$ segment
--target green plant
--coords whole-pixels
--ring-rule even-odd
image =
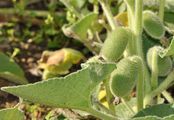
[[[160,7],[159,8],[158,16],[152,11],[143,11],[143,0],[124,0],[123,4],[127,6],[128,27],[119,26],[119,25],[112,15],[111,6],[112,0],[91,0],[89,1],[85,0],[81,1],[77,0],[60,0],[68,8],[69,12],[74,13],[73,20],[69,24],[63,26],[63,30],[66,35],[80,41],[96,55],[81,65],[82,69],[63,77],[57,77],[51,78],[46,81],[39,82],[31,84],[9,87],[3,87],[2,90],[33,102],[44,104],[49,106],[65,108],[76,109],[87,112],[92,115],[101,119],[108,120],[126,119],[137,120],[169,120],[174,118],[173,109],[173,98],[166,90],[173,84],[174,78],[174,72],[172,68],[174,52],[174,39],[171,40],[169,45],[165,48],[163,44],[158,42],[163,40],[165,35],[165,24],[164,17],[165,5],[164,7],[165,0],[158,1]],[[98,97],[101,88],[104,88],[106,95],[106,99],[108,107],[104,106]],[[143,34],[154,42],[153,48],[148,47],[152,45],[147,45],[146,50],[143,51],[145,39],[143,39]],[[88,2],[92,3],[94,9],[88,10],[87,4]],[[100,13],[99,8],[99,3],[101,6],[104,13]],[[107,35],[103,34],[102,30],[107,30]],[[171,104],[164,104],[164,100],[168,101]],[[173,36],[173,34],[168,30],[168,35]],[[96,24],[101,27],[94,29]],[[161,47],[156,47],[159,43]],[[118,101],[121,97],[121,103]],[[143,57],[147,55],[147,59]],[[161,105],[161,100],[163,100]],[[117,105],[116,102],[120,104]],[[106,17],[107,23],[105,20]],[[103,42],[106,37],[106,40]]]
[[[16,108],[12,108],[14,109],[4,109],[0,110],[0,119],[3,120],[14,119],[15,118],[17,120],[24,120],[25,116],[24,115],[22,112],[23,111],[21,111]]]
[[[104,43],[101,50],[101,56],[103,56],[103,58],[109,61],[113,61],[113,62],[118,60],[123,54],[123,53],[126,48],[128,41],[131,40],[132,35],[130,31],[128,31],[130,30],[122,27],[120,27],[108,33],[107,38]],[[115,48],[118,48],[118,50],[115,50]],[[118,44],[115,44],[116,43]]]
[[[20,66],[16,64],[13,59],[4,54],[5,53],[0,52],[0,77],[8,80],[15,83],[20,84],[27,84],[28,82],[25,77],[24,74],[23,70],[19,67]]]

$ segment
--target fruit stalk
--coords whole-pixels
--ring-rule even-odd
[[[154,97],[162,92],[167,89],[174,80],[174,69],[163,82],[154,90],[145,96],[145,97],[144,101],[145,105],[149,104],[152,98],[154,98]]]
[[[165,4],[165,0],[160,0],[159,9],[159,16],[161,20],[162,22],[164,18],[164,14]]]
[[[152,69],[151,72],[152,70],[151,76],[151,80],[152,90],[156,89],[158,85],[158,54],[156,49],[154,49],[152,55],[152,65],[151,63],[152,67]]]
[[[109,4],[104,2],[103,0],[99,0],[100,3],[104,12],[109,23],[112,30],[115,30],[117,25],[116,24],[116,23],[110,9]]]
[[[137,85],[137,110],[139,111],[143,109],[144,105],[144,76],[143,63],[141,58],[138,65],[140,65],[138,67],[139,71]]]

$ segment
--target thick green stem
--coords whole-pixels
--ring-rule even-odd
[[[133,0],[124,0],[126,4],[127,8],[128,20],[129,24],[129,28],[133,30],[134,28],[134,21],[135,13],[134,15],[135,11],[135,1]]]
[[[136,8],[135,13],[135,29],[136,43],[136,47],[137,51],[136,49],[137,55],[138,55],[142,57],[143,57],[142,46],[142,33],[143,29],[142,25],[142,21],[143,15],[142,17],[143,9],[143,0],[136,0],[135,5],[135,10]]]
[[[117,26],[113,16],[110,9],[109,4],[104,2],[103,0],[99,0],[100,3],[104,12],[109,23],[112,30],[115,30]]]
[[[137,92],[136,90],[137,94],[137,110],[139,111],[143,109],[144,105],[144,73],[143,64],[142,60],[141,60],[138,67],[139,67],[139,71],[137,85]]]
[[[134,29],[134,24],[135,20],[134,22],[135,15],[134,12],[135,14],[135,1],[133,0],[124,0],[127,6],[127,11],[128,17],[129,27],[133,32],[135,28]],[[131,41],[129,41],[126,51],[128,56],[130,56],[136,54],[135,37],[133,34],[132,37]]]
[[[93,11],[98,14],[99,13],[99,9],[98,2],[97,0],[94,4],[93,2]]]
[[[161,93],[162,92],[167,89],[174,80],[174,70],[173,70],[164,81],[160,84],[158,88],[157,88],[145,96],[144,102],[145,104],[146,105],[150,103],[152,99],[153,98],[157,95]]]
[[[162,22],[164,18],[165,3],[165,0],[160,0],[159,7],[159,16],[161,20]]]
[[[156,89],[158,85],[158,54],[156,49],[155,49],[152,54],[152,62],[151,66],[152,64],[151,69],[152,67],[151,74],[151,80],[152,90]]]
[[[146,93],[150,91],[151,91],[150,77],[149,74],[148,69],[145,62],[144,57],[142,45],[142,40],[143,22],[142,23],[143,17],[143,0],[136,0],[135,3],[135,27],[134,31],[135,35],[136,53],[137,55],[141,57],[143,61],[143,65],[145,74],[145,91]]]
[[[157,49],[154,49],[152,53],[152,62],[151,60],[152,64],[151,62],[151,69],[152,67],[151,72],[151,82],[152,90],[156,89],[158,86],[158,56]],[[153,102],[156,103],[157,103],[158,99],[154,99]],[[157,96],[160,98],[160,95]]]

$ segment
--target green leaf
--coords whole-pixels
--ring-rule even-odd
[[[164,20],[166,27],[166,28],[169,33],[173,33],[174,29],[174,12],[165,12],[164,15]]]
[[[75,8],[79,8],[79,9],[83,7],[83,6],[87,0],[69,0],[71,5],[75,6],[73,7]],[[67,1],[68,0],[66,0],[66,1]]]
[[[89,112],[94,111],[92,107],[91,96],[93,93],[92,91],[95,89],[100,82],[108,77],[109,77],[110,73],[116,68],[115,64],[89,63],[90,65],[87,66],[81,70],[80,70],[65,77],[59,78],[54,78],[47,81],[38,82],[33,84],[24,85],[12,87],[6,87],[2,88],[2,90],[10,93],[28,100],[34,102],[39,103],[50,106],[65,108],[70,108],[77,109]]]
[[[171,42],[169,47],[165,49],[162,49],[159,54],[161,58],[162,57],[163,58],[164,57],[174,55],[174,36]]]
[[[160,45],[159,41],[157,41],[145,34],[144,33],[142,37],[143,43],[143,48],[144,56],[146,59],[146,55],[149,49],[154,46],[156,45]]]
[[[172,12],[165,12],[164,15],[164,20],[165,22],[174,24],[174,13]]]
[[[134,117],[141,117],[150,116],[154,116],[163,118],[171,115],[174,115],[174,105],[172,104],[158,104],[160,105],[155,105],[142,110],[143,111],[138,112]]]
[[[24,114],[22,112],[15,108],[13,109],[9,108],[11,109],[4,109],[0,110],[0,120],[15,120],[13,119],[18,120],[24,120]]]
[[[20,84],[24,84],[28,83],[25,77],[24,78],[24,73],[22,69],[11,59],[3,53],[1,51],[0,53],[0,77],[8,80],[12,82]]]
[[[62,28],[65,35],[69,37],[72,37],[79,40],[83,42],[87,37],[87,32],[88,30],[91,26],[93,22],[97,20],[97,14],[95,13],[91,13],[87,15],[86,16],[79,20],[75,23],[73,25],[67,26],[63,26],[63,28]]]
[[[143,14],[143,25],[145,30],[148,34],[149,35],[153,38],[158,39],[162,38],[164,36],[165,30],[163,23],[160,21],[159,17],[152,12],[150,11],[144,11]]]

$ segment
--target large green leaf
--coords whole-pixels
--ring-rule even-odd
[[[174,115],[174,105],[172,104],[158,104],[160,105],[155,105],[151,107],[149,107],[145,109],[144,109],[136,114],[134,117],[140,117],[151,116],[155,116],[163,118],[171,115]]]
[[[168,56],[174,55],[174,36],[171,42],[169,47],[165,49],[161,50],[160,56],[163,58],[163,57]]]
[[[18,109],[14,108],[15,109],[4,109],[0,110],[0,120],[15,120],[13,119],[18,120],[24,120],[24,114],[20,111]]]
[[[95,23],[95,21],[97,18],[97,14],[95,13],[91,13],[87,15],[81,19],[77,21],[77,22],[70,26],[64,26],[63,28],[64,34],[68,36],[68,37],[72,37],[81,41],[84,41],[87,37],[87,32],[88,30],[91,26],[94,21]]]
[[[0,53],[0,77],[3,78],[4,78],[12,82],[14,82],[20,84],[24,84],[28,83],[25,77],[24,78],[24,73],[22,69],[11,59],[3,53],[1,51]]]
[[[109,77],[110,73],[116,68],[116,64],[93,63],[89,63],[86,67],[81,70],[80,70],[65,77],[59,78],[54,78],[49,80],[36,83],[32,84],[18,86],[12,87],[6,87],[2,88],[2,90],[10,93],[28,100],[30,101],[39,103],[44,104],[50,106],[65,108],[70,108],[82,110],[89,112],[93,111],[92,107],[91,96],[93,92],[96,87],[100,82],[108,77]]]

